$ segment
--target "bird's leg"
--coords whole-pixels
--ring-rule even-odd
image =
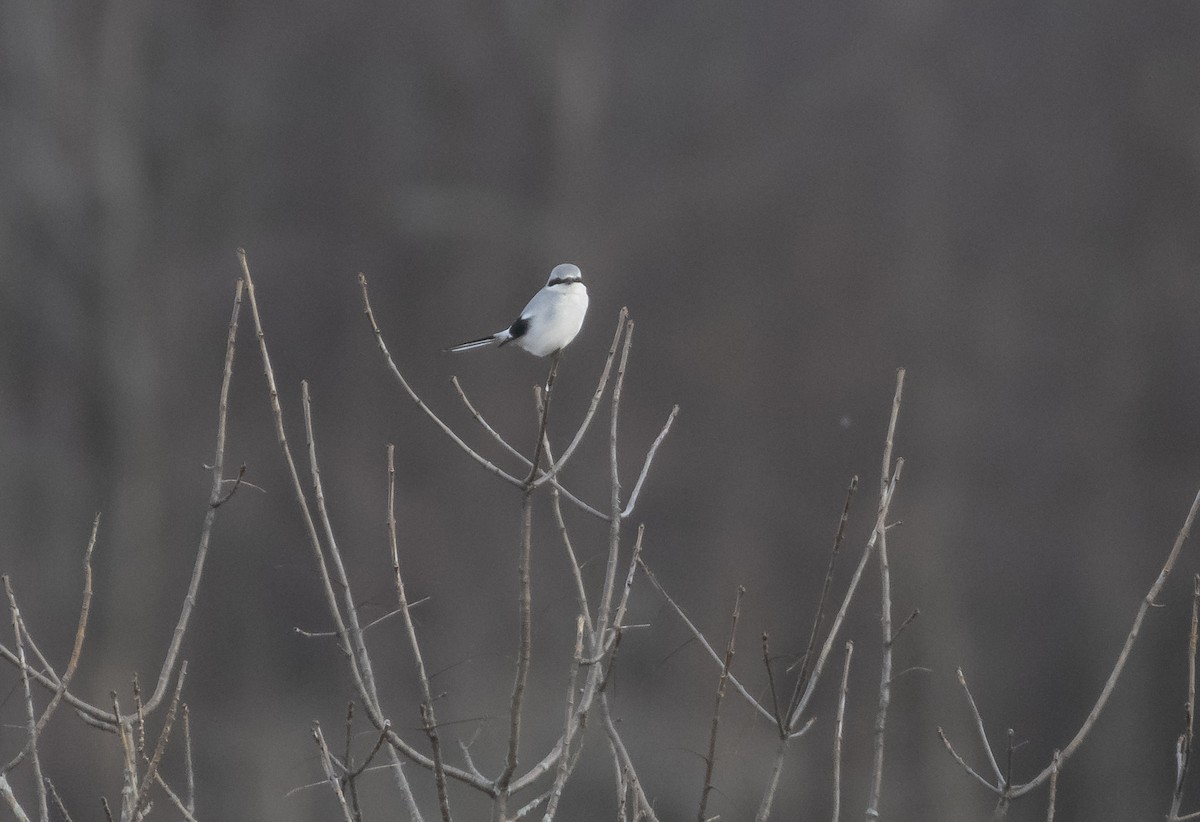
[[[543,450],[543,445],[547,424],[553,385],[556,377],[560,362],[562,350],[560,349],[553,354],[553,359],[544,388],[544,396],[540,418],[538,435],[530,473],[526,480],[526,484],[530,483],[536,478]]]

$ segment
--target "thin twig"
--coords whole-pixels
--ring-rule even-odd
[[[52,781],[46,777],[45,782],[51,798],[54,802],[57,809],[63,818],[63,822],[73,822],[72,818],[67,810],[63,801],[57,791]]]
[[[578,671],[583,655],[583,640],[586,619],[581,614],[576,620],[576,637],[575,648],[569,668],[568,684],[563,734],[563,753],[560,757],[554,781],[549,796],[543,822],[551,822],[556,814],[561,795],[570,772],[570,748],[577,726],[574,710],[574,703]]]
[[[97,537],[100,518],[99,512],[94,519],[90,535],[83,559],[84,571],[84,579],[82,601],[73,647],[66,667],[53,696],[35,725],[24,748],[6,765],[0,770],[0,774],[8,774],[31,752],[36,742],[65,695],[79,663],[86,632],[93,593],[93,581],[91,560]],[[28,679],[27,666],[22,665],[23,678]],[[22,633],[28,638],[28,632],[22,621]]]
[[[939,738],[943,743],[947,750],[965,771],[990,790],[996,792],[997,788],[981,775],[968,765],[962,757],[956,752],[941,726],[937,730]]]
[[[890,705],[893,661],[892,603],[891,594],[890,565],[887,550],[887,523],[877,523],[879,528],[877,546],[880,574],[882,652],[879,693],[873,732],[873,747],[874,757],[866,816],[867,820],[878,819],[883,777],[886,724],[887,716]],[[897,380],[893,403],[893,409],[886,438],[881,470],[880,489],[881,496],[886,493],[892,469],[891,460],[895,427],[902,395],[905,371],[902,367],[897,373]]]
[[[833,763],[833,781],[834,785],[832,822],[840,822],[842,745],[845,708],[848,690],[848,679],[853,651],[853,642],[846,641],[846,655],[839,693],[835,724]]]
[[[444,822],[450,822],[450,813],[445,771],[430,685],[407,596],[400,565],[395,510],[395,481],[394,444],[389,444],[386,449],[388,482],[387,532],[398,602],[417,672],[422,701],[420,709],[422,724],[430,743],[440,811]]]
[[[38,747],[38,734],[39,730],[25,656],[24,627],[9,575],[5,574],[2,579],[10,611],[11,622],[17,654],[20,660],[22,685],[26,715],[26,732],[28,736],[28,748],[37,788],[38,817],[41,822],[48,822],[48,809],[47,796]]]
[[[1136,641],[1146,614],[1155,603],[1159,594],[1171,572],[1188,537],[1197,514],[1200,510],[1200,492],[1198,492],[1192,503],[1184,522],[1158,575],[1141,602],[1123,646],[1095,704],[1071,741],[1060,751],[1059,766],[1066,762],[1080,746],[1097,721],[1113,692]],[[1034,790],[1049,779],[1053,766],[1053,761],[1031,780],[1013,788],[1007,793],[1010,798],[1018,798]],[[989,784],[989,789],[999,794],[1000,790]]]
[[[682,609],[667,592],[643,559],[639,559],[639,565],[652,585],[666,601],[700,644],[720,666],[723,662],[723,658],[716,652],[708,641]],[[773,714],[758,701],[733,674],[729,674],[729,681],[743,698],[760,714],[769,721],[774,722]]]
[[[154,694],[142,707],[145,714],[151,714],[162,701],[176,666],[179,652],[195,602],[204,567],[217,508],[222,498],[223,471],[229,386],[232,376],[237,328],[244,282],[240,279],[237,284],[227,340],[226,353],[219,404],[216,448],[212,466],[213,484],[188,587],[174,631],[160,670],[158,682]],[[64,690],[62,697],[92,724],[113,726],[135,718],[114,716]],[[31,672],[32,677],[49,690],[57,691],[61,682],[51,673]],[[16,665],[16,655],[0,644],[0,655]]]
[[[788,728],[794,728],[813,695],[828,657],[858,586],[867,563],[875,547],[878,536],[883,530],[903,467],[905,461],[901,458],[897,462],[886,491],[881,496],[875,525],[858,564],[852,575],[841,605],[832,622],[827,637],[811,673],[803,694],[798,701],[788,720]]]
[[[521,453],[504,439],[487,421],[466,394],[457,377],[452,377],[451,381],[464,405],[481,426],[507,451],[518,458],[526,467],[530,467],[531,463],[528,457]],[[558,482],[556,478],[551,480],[552,487],[559,492],[580,509],[603,521],[607,521],[610,517],[580,499]],[[538,477],[544,478],[546,472],[542,471]]]
[[[532,606],[531,573],[533,488],[527,487],[522,499],[522,522],[519,555],[519,589],[520,633],[516,670],[510,704],[509,742],[505,768],[496,783],[500,801],[499,809],[502,815],[512,779],[517,768],[521,730],[523,705],[531,656],[532,632]]]
[[[912,624],[920,615],[920,609],[918,608],[913,610],[910,614],[893,633],[888,645],[894,645],[896,640],[904,630]]]
[[[782,716],[778,700],[778,694],[773,673],[768,641],[768,634],[764,631],[761,636],[762,657],[768,680],[768,684],[772,702],[772,710],[777,728],[781,734],[784,732]]]
[[[483,467],[506,482],[518,487],[523,485],[522,480],[500,469],[469,446],[445,423],[429,407],[414,391],[395,363],[383,338],[382,332],[375,318],[369,300],[366,277],[361,272],[358,276],[363,301],[364,313],[371,325],[377,344],[384,356],[389,369],[413,402],[457,445],[469,456]]]
[[[321,765],[327,781],[333,790],[346,822],[355,822],[352,811],[348,803],[340,781],[334,769],[334,758],[327,745],[318,722],[314,722],[312,728],[312,735],[319,749]]]
[[[1188,682],[1187,699],[1185,703],[1185,732],[1178,738],[1176,748],[1176,776],[1171,805],[1167,817],[1167,822],[1173,822],[1178,819],[1193,746],[1193,736],[1196,677],[1196,661],[1200,615],[1200,574],[1193,576],[1193,596],[1188,648]]]
[[[728,641],[714,704],[708,750],[705,760],[705,774],[697,822],[707,822],[706,812],[709,796],[713,788],[712,778],[716,760],[716,751],[721,705],[724,698],[727,682],[735,650],[736,630],[740,612],[741,601],[746,589],[739,585],[735,596]]]
[[[155,781],[180,813],[185,822],[197,822],[193,809],[185,804],[184,800],[175,792],[163,778],[161,773],[155,773]]]
[[[646,455],[644,462],[626,506],[621,513],[621,518],[628,518],[633,513],[644,482],[648,474],[652,462],[660,446],[668,434],[680,410],[679,405],[674,405],[662,429],[653,442]]]
[[[995,789],[1004,784],[1004,775],[994,754],[984,726],[984,722],[971,692],[968,686],[962,668],[956,670],[959,683],[962,688],[973,717],[975,721],[981,744],[985,751],[989,763],[995,775],[996,782],[993,788]]]
[[[233,369],[239,316],[244,286],[243,280],[239,279],[235,287],[235,295],[226,346],[226,356],[219,399],[217,439],[212,467],[212,481],[208,509],[205,516],[192,574],[182,608],[153,694],[143,705],[143,716],[153,713],[165,697],[196,600],[218,508],[229,499],[222,492],[229,392]]]
[[[622,765],[628,782],[632,789],[634,794],[636,806],[635,818],[658,822],[655,812],[645,793],[627,750],[614,724],[606,694],[601,693],[600,698],[601,718],[611,746]]]
[[[561,349],[554,354],[543,392],[537,392],[540,417],[534,455],[529,461],[531,470],[525,481],[525,487],[533,487],[539,471],[541,459],[543,452],[543,444],[546,434],[553,389],[561,360],[562,354]]]
[[[381,731],[387,730],[392,756],[392,772],[411,818],[419,822],[422,818],[397,756],[397,752],[426,768],[433,769],[433,763],[390,729],[388,721],[382,715],[373,683],[365,680],[351,651],[352,645],[334,592],[317,530],[287,437],[274,374],[258,309],[255,290],[244,251],[239,248],[239,256],[246,281],[246,288],[253,316],[276,429],[276,437],[287,466],[294,494],[300,509],[318,571],[327,605],[349,658],[352,678],[372,724]],[[491,785],[462,770],[447,768],[447,774],[487,793]]]
[[[184,750],[185,784],[185,794],[184,809],[188,815],[195,815],[195,787],[190,722],[190,711],[186,702],[183,706],[183,728]]]
[[[150,787],[157,773],[167,743],[170,737],[180,700],[182,690],[187,672],[187,664],[186,659],[180,667],[175,690],[171,701],[153,753],[148,763],[147,768],[134,808],[134,819],[141,819],[148,806],[149,793]]]
[[[788,731],[785,725],[786,717],[791,715],[807,683],[814,659],[813,656],[824,617],[825,608],[833,581],[836,564],[853,500],[858,487],[859,479],[855,474],[849,483],[842,511],[838,521],[826,573],[805,652],[801,659],[801,669],[796,681],[794,690],[789,702],[787,711],[781,720],[779,729],[782,736]]]

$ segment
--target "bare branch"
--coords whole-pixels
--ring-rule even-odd
[[[625,508],[621,513],[621,518],[628,518],[633,512],[644,482],[648,474],[651,464],[658,449],[668,434],[673,423],[679,412],[679,405],[674,405],[663,427],[648,451],[644,461],[643,466]]]
[[[918,608],[913,610],[910,614],[900,625],[895,631],[888,643],[889,646],[893,645],[902,632],[914,622],[920,615],[920,609]]]
[[[755,817],[755,822],[765,822],[770,816],[774,798],[779,782],[787,751],[790,745],[791,736],[785,735],[779,739],[774,760],[766,788],[758,810]]]
[[[239,317],[244,285],[243,280],[238,280],[227,339],[226,355],[219,400],[216,446],[212,466],[212,481],[208,509],[206,513],[188,588],[154,692],[143,706],[144,716],[153,713],[164,698],[174,673],[180,648],[196,601],[218,508],[229,498],[222,493],[229,390],[232,377]],[[244,265],[244,251],[241,256]]]
[[[716,652],[708,641],[682,609],[667,592],[645,562],[640,557],[638,563],[653,586],[667,602],[691,632],[693,636],[715,661],[719,665],[723,664],[723,658]],[[774,718],[771,712],[761,705],[740,682],[734,675],[730,673],[728,680],[749,704],[768,721],[775,722]]]
[[[270,402],[275,422],[276,437],[287,466],[295,497],[299,506],[316,564],[327,606],[344,647],[347,651],[352,679],[372,723],[378,730],[387,732],[392,754],[392,773],[403,796],[410,816],[419,822],[422,817],[413,797],[396,752],[426,768],[433,769],[433,761],[424,756],[391,730],[388,722],[382,715],[373,683],[366,680],[352,651],[353,646],[332,585],[318,533],[287,437],[277,388],[256,299],[256,293],[244,252],[239,248],[239,257],[241,261],[269,392]],[[447,774],[485,792],[490,792],[491,785],[462,770],[448,767]]]
[[[768,684],[772,702],[772,711],[777,729],[782,736],[785,732],[778,699],[778,693],[775,682],[769,650],[768,634],[764,631],[761,636],[762,657],[768,680]]]
[[[76,671],[82,650],[89,616],[93,591],[93,584],[91,560],[97,537],[100,518],[98,513],[94,519],[89,540],[84,553],[84,580],[82,602],[72,652],[62,676],[59,680],[53,696],[30,734],[25,747],[1,770],[0,774],[7,774],[17,767],[24,758],[32,752],[38,738],[62,700]],[[28,667],[22,663],[23,679],[28,680]],[[22,634],[28,637],[28,632],[22,621]]]
[[[180,813],[185,822],[197,822],[196,818],[194,814],[194,809],[186,804],[162,777],[161,773],[155,773],[155,781]]]
[[[1052,757],[1050,782],[1047,815],[1046,822],[1053,822],[1055,813],[1056,798],[1060,759],[1060,752],[1055,750]]]
[[[0,796],[5,802],[14,816],[17,822],[30,822],[29,817],[16,798],[7,779],[6,775],[0,773]],[[109,818],[111,821],[111,814]]]
[[[452,382],[460,398],[468,410],[477,421],[506,451],[515,456],[527,467],[531,467],[531,461],[505,440],[486,420],[466,395],[465,391],[456,377],[452,377]],[[580,499],[562,485],[555,478],[550,481],[553,488],[560,492],[570,501],[579,508],[597,518],[606,521],[610,518],[606,515]],[[542,471],[538,476],[544,479],[546,472]]]
[[[237,328],[243,290],[243,280],[238,280],[235,290],[235,296],[227,339],[226,353],[219,404],[215,454],[212,466],[213,481],[208,507],[202,528],[191,577],[178,620],[160,670],[158,682],[153,695],[143,706],[144,715],[152,713],[164,698],[178,660],[178,655],[196,599],[204,567],[217,508],[222,501],[223,469],[229,387],[232,376]],[[115,725],[135,718],[115,716],[78,698],[64,689],[62,698],[94,724]],[[51,672],[48,676],[38,672],[30,672],[34,679],[50,690],[57,691],[62,682]],[[16,664],[16,656],[0,644],[0,656]],[[244,252],[240,252],[244,266]]]
[[[807,647],[801,659],[801,670],[796,682],[793,694],[789,701],[787,715],[791,714],[806,684],[813,662],[813,654],[824,618],[825,609],[833,580],[836,562],[844,536],[845,527],[848,521],[851,505],[858,487],[859,480],[856,474],[849,483],[843,508],[836,529],[826,573],[814,618]],[[786,732],[781,720],[780,735]]]
[[[560,757],[553,786],[549,794],[547,806],[542,822],[550,822],[554,819],[564,786],[570,773],[570,748],[577,726],[574,710],[574,703],[577,676],[583,653],[583,640],[585,624],[585,616],[577,616],[575,649],[569,669],[568,685],[563,735],[563,753]]]
[[[190,714],[188,705],[184,703],[183,708],[184,765],[185,771],[185,794],[184,811],[189,817],[195,814],[195,786],[190,725]]]
[[[422,700],[420,711],[423,726],[430,743],[440,810],[444,822],[450,822],[450,813],[445,772],[430,685],[404,585],[399,557],[395,510],[395,483],[394,444],[388,444],[387,449],[388,499],[387,518],[387,532],[398,602],[417,671]]]
[[[975,721],[981,744],[984,749],[996,779],[996,785],[992,786],[994,790],[1004,783],[1004,775],[994,754],[984,726],[984,722],[966,681],[963,671],[959,668],[957,674],[959,683],[963,690],[973,717]]]
[[[530,461],[530,472],[523,483],[527,488],[531,488],[535,485],[534,481],[538,474],[543,450],[543,445],[546,435],[553,388],[561,360],[561,350],[554,353],[550,370],[545,385],[544,392],[539,392],[534,395],[538,398],[539,414],[539,428],[533,457]]]
[[[716,760],[716,747],[719,727],[720,711],[735,650],[736,630],[740,612],[741,599],[745,592],[744,586],[738,586],[735,597],[728,641],[714,705],[708,750],[705,760],[706,766],[701,799],[698,814],[698,822],[707,822],[706,812],[709,796],[713,788],[712,778]]]
[[[504,471],[486,459],[468,445],[445,423],[441,420],[415,392],[398,368],[383,338],[382,332],[375,318],[369,300],[366,276],[360,273],[358,277],[363,299],[364,313],[371,325],[378,346],[384,356],[389,369],[413,402],[461,449],[481,466],[510,484],[519,487],[523,485],[523,481]]]
[[[840,822],[842,744],[845,707],[848,690],[848,679],[853,651],[853,642],[847,640],[846,647],[846,654],[840,688],[835,723],[833,765],[833,781],[834,785],[832,822]]]
[[[1185,732],[1178,738],[1176,748],[1176,776],[1171,805],[1167,817],[1167,822],[1173,822],[1178,819],[1183,797],[1185,781],[1189,770],[1193,743],[1193,734],[1196,679],[1196,661],[1198,638],[1198,628],[1200,628],[1200,574],[1193,576],[1193,596],[1188,648],[1188,682],[1187,699],[1185,703]]]
[[[968,774],[972,776],[989,790],[995,793],[999,794],[998,788],[990,783],[982,776],[968,765],[962,757],[956,752],[948,738],[945,734],[943,729],[940,726],[937,730],[939,737],[950,754]]]
[[[634,793],[636,805],[635,818],[658,822],[655,812],[645,793],[627,750],[616,728],[612,718],[606,695],[602,693],[600,697],[601,717],[610,743],[616,756],[621,764],[627,780]]]
[[[2,579],[9,607],[15,645],[20,662],[22,687],[26,712],[26,732],[28,736],[27,744],[36,782],[38,806],[38,817],[41,822],[48,822],[48,810],[47,797],[38,748],[38,735],[39,729],[25,656],[24,627],[9,576],[4,574]]]
[[[343,814],[344,819],[348,822],[355,822],[352,811],[348,803],[339,778],[335,770],[334,759],[327,745],[318,722],[314,722],[312,728],[312,735],[319,749],[321,765],[327,781],[333,790]]]
[[[172,698],[152,756],[149,761],[144,778],[134,806],[134,819],[141,819],[148,807],[149,790],[158,772],[159,766],[172,730],[180,700],[181,693],[187,672],[187,663],[185,660],[180,667],[175,690]]]
[[[64,822],[73,822],[73,821],[54,785],[50,779],[46,778],[45,782],[51,798],[53,800],[58,811],[62,817]]]
[[[876,522],[858,565],[853,573],[839,610],[835,616],[826,639],[803,693],[789,717],[787,725],[789,729],[794,728],[812,696],[818,683],[826,661],[845,617],[866,565],[875,547],[878,535],[882,533],[904,462],[901,457],[897,462],[886,490],[881,496]]]
[[[1168,556],[1159,574],[1143,599],[1122,649],[1097,701],[1073,739],[1060,753],[1059,762],[1060,767],[1078,749],[1097,720],[1113,691],[1127,661],[1130,653],[1140,631],[1141,625],[1147,612],[1156,599],[1171,572],[1186,541],[1200,506],[1200,492],[1198,492]],[[1014,787],[1011,794],[1014,799],[1035,789],[1048,779],[1053,767],[1053,762],[1029,782]]]

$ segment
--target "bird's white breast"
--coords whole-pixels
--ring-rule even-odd
[[[588,296],[586,288],[581,282],[559,284],[543,288],[527,305],[521,316],[530,320],[528,331],[513,343],[536,356],[542,357],[555,352],[569,344],[581,329],[588,305]]]

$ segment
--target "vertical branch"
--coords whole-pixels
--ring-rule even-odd
[[[373,681],[365,679],[352,650],[352,645],[329,574],[319,536],[287,437],[278,391],[256,298],[256,293],[244,249],[238,249],[238,256],[242,267],[269,394],[277,441],[286,464],[294,495],[299,506],[320,579],[328,610],[334,622],[337,635],[347,653],[351,675],[371,721],[377,729],[387,734],[394,778],[403,798],[410,818],[418,822],[422,819],[398,757],[398,752],[425,767],[432,768],[433,762],[422,755],[391,730],[388,722],[382,715]],[[490,789],[486,782],[458,769],[447,769],[447,773],[484,791]]]
[[[46,782],[50,796],[54,803],[64,822],[73,822],[72,818],[66,808],[64,803],[50,779],[47,777]]]
[[[25,747],[6,765],[0,770],[0,774],[7,774],[17,767],[25,757],[32,753],[38,738],[66,694],[79,662],[86,633],[93,593],[93,578],[91,561],[97,537],[100,518],[98,513],[94,519],[89,540],[84,553],[84,581],[81,607],[72,651],[65,670],[57,685],[54,695],[43,711],[27,741]],[[21,667],[23,678],[28,678],[29,670],[22,660]],[[22,634],[28,637],[27,629],[22,620]]]
[[[568,678],[568,686],[561,754],[544,816],[542,822],[550,822],[554,819],[564,786],[570,773],[570,748],[577,725],[574,710],[574,702],[578,670],[582,660],[585,616],[579,615],[576,622],[576,641]]]
[[[10,577],[6,574],[2,578],[6,596],[9,604],[10,614],[17,654],[20,661],[22,686],[26,716],[26,730],[28,737],[28,746],[37,787],[38,815],[40,822],[48,822],[48,802],[38,749],[38,737],[39,729],[33,701],[31,684],[26,661],[23,623],[12,587]]]
[[[596,628],[590,650],[593,655],[600,653],[606,641],[606,634],[610,624],[612,602],[619,556],[621,514],[619,470],[617,448],[618,419],[625,372],[632,342],[634,324],[632,320],[626,322],[626,332],[612,396],[611,408],[609,445],[610,479],[610,499],[609,546],[605,578],[597,613]]]
[[[1196,679],[1196,661],[1200,615],[1200,573],[1193,577],[1193,596],[1188,648],[1188,688],[1185,706],[1185,731],[1178,739],[1176,746],[1176,777],[1171,806],[1167,818],[1168,822],[1175,822],[1178,818],[1183,797],[1185,781],[1190,767],[1190,758],[1192,753]]]
[[[773,803],[774,796],[777,790],[784,762],[792,737],[786,734],[780,737],[771,771],[763,798],[755,817],[755,822],[765,822],[769,819]]]
[[[883,776],[886,721],[890,704],[893,664],[892,645],[892,607],[889,564],[886,540],[886,524],[880,528],[877,544],[881,579],[881,609],[882,653],[878,702],[873,730],[874,742],[874,758],[866,819],[878,819]]]
[[[531,461],[531,471],[524,481],[527,487],[532,486],[539,470],[539,465],[543,451],[543,443],[547,430],[549,407],[551,402],[553,387],[560,364],[562,354],[561,349],[553,354],[553,361],[544,387],[544,399],[540,404],[540,418],[538,434],[533,457]]]
[[[1052,759],[1047,813],[1046,822],[1053,822],[1055,813],[1057,786],[1059,771],[1059,766],[1060,752],[1055,749]]]
[[[149,790],[155,779],[172,730],[180,700],[181,694],[187,671],[187,664],[185,660],[181,665],[174,693],[166,716],[152,755],[148,762],[146,771],[134,807],[134,819],[141,819],[148,808]]]
[[[706,766],[701,799],[698,815],[698,822],[707,822],[706,813],[708,799],[713,787],[712,779],[716,758],[716,747],[719,725],[720,711],[734,654],[737,624],[740,614],[740,603],[745,591],[744,586],[738,586],[731,621],[730,632],[714,705],[708,750],[705,760]]]
[[[601,718],[611,746],[617,759],[621,763],[627,784],[632,788],[635,800],[635,820],[659,821],[637,775],[631,758],[613,722],[606,694],[600,693]]]
[[[879,695],[874,727],[874,760],[866,818],[870,820],[879,818],[878,808],[882,789],[886,724],[888,710],[890,705],[893,662],[892,608],[889,561],[887,552],[886,523],[877,521],[878,537],[877,541],[881,584],[881,612],[882,654]],[[880,485],[880,495],[886,494],[892,471],[891,462],[895,430],[904,385],[905,369],[901,368],[897,372],[896,385],[882,459]]]
[[[839,693],[835,724],[833,758],[833,799],[832,822],[840,822],[842,746],[845,707],[848,690],[848,679],[853,649],[853,642],[847,640],[846,647],[846,655]]]
[[[531,470],[523,485],[522,522],[519,562],[519,588],[520,634],[517,665],[510,705],[510,735],[505,768],[495,785],[500,793],[497,806],[499,815],[503,815],[507,795],[518,763],[523,704],[531,658],[532,634],[532,589],[531,585],[532,539],[532,512],[534,484],[542,454],[553,387],[562,354],[556,351],[545,385],[544,394],[535,393],[535,397],[540,397],[538,437],[531,463]]]
[[[227,336],[226,355],[219,401],[217,438],[212,468],[212,481],[208,510],[205,516],[192,574],[182,608],[153,694],[143,707],[143,714],[152,713],[165,697],[197,597],[217,510],[228,498],[223,489],[224,479],[223,475],[229,391],[232,375],[240,310],[245,284],[249,282],[247,277],[245,283],[240,279],[236,282],[234,303]]]
[[[531,655],[531,636],[532,614],[530,566],[532,546],[532,488],[528,488],[523,495],[520,552],[519,560],[520,608],[520,635],[517,665],[510,704],[510,717],[509,742],[505,768],[497,782],[497,788],[501,794],[501,801],[507,793],[518,763],[523,704]]]
[[[190,725],[190,714],[188,705],[184,703],[183,710],[184,763],[185,771],[185,810],[190,816],[195,814],[195,788]]]
[[[338,801],[345,822],[355,822],[352,811],[348,803],[339,778],[336,773],[334,765],[334,758],[328,747],[319,724],[314,722],[312,728],[312,736],[319,749],[321,765],[327,781],[333,790]]]
[[[450,813],[446,783],[446,777],[430,685],[413,621],[400,567],[395,510],[395,481],[394,444],[389,444],[387,448],[388,493],[387,530],[395,583],[399,606],[417,671],[422,700],[420,711],[423,726],[430,743],[440,810],[444,822],[450,822]]]

